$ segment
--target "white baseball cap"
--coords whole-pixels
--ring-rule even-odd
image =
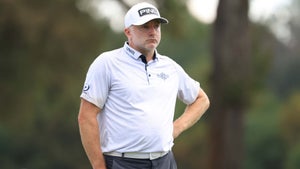
[[[160,20],[161,23],[168,23],[168,20],[165,18],[161,17],[159,12],[157,8],[151,4],[144,2],[140,3],[139,3],[131,7],[126,14],[124,20],[125,24],[125,28],[127,28],[131,26],[132,25],[142,25],[154,19],[156,19]]]

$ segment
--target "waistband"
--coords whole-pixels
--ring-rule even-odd
[[[105,155],[119,157],[131,158],[140,159],[148,159],[152,160],[165,156],[170,151],[164,151],[162,152],[145,153],[135,152],[120,153],[118,152],[108,152],[102,153]]]

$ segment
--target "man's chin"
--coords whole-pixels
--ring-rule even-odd
[[[157,48],[158,44],[156,43],[149,43],[147,46],[148,49],[153,49],[153,50]]]

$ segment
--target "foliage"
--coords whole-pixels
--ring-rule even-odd
[[[283,169],[283,162],[285,157],[286,149],[284,141],[280,135],[279,114],[279,110],[280,104],[278,100],[271,93],[267,92],[260,92],[255,98],[252,104],[253,108],[247,113],[246,124],[246,136],[245,141],[246,145],[245,162],[245,169],[250,169],[254,168],[259,169]]]
[[[300,99],[300,92],[296,92],[290,96],[286,101],[286,103],[281,109],[280,124],[281,130],[281,134],[286,144],[288,153],[286,158],[285,167],[287,169],[292,169],[299,168],[300,164],[299,162],[300,158],[300,107],[299,103]]]
[[[286,162],[286,164],[284,168],[287,169],[298,169],[300,165],[300,145],[299,143],[296,145],[291,149],[290,150],[287,156],[287,158],[285,162]]]
[[[76,119],[78,109],[79,95],[87,66],[97,54],[98,47],[104,44],[98,35],[109,35],[107,26],[97,24],[87,15],[78,10],[73,0],[59,1],[46,1],[28,0],[26,1],[2,1],[0,5],[0,21],[1,29],[0,48],[1,59],[0,66],[1,88],[3,92],[1,98],[1,136],[2,141],[0,156],[0,168],[83,168],[82,164],[87,163],[81,148]]]

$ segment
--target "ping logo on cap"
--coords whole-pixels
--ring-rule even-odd
[[[158,12],[155,8],[147,7],[148,8],[143,8],[138,11],[140,17],[144,16],[145,15],[153,14],[159,16]]]

